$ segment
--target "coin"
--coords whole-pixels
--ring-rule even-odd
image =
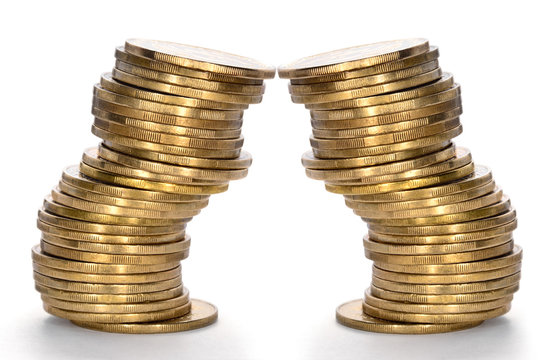
[[[50,305],[44,302],[43,307],[46,312],[69,320],[78,321],[82,321],[104,323],[123,323],[146,322],[170,319],[178,317],[187,314],[190,310],[190,303],[189,303],[170,309],[148,312],[121,314],[99,313],[84,312],[74,311],[61,309]]]
[[[513,265],[497,269],[472,273],[444,274],[420,274],[398,273],[383,270],[378,267],[373,267],[373,275],[381,279],[406,283],[419,284],[446,284],[465,283],[485,281],[496,279],[512,275],[519,272],[521,269],[521,262]],[[452,264],[439,264],[442,265],[454,265]]]
[[[179,266],[179,263],[175,262],[150,265],[132,265],[110,264],[101,264],[85,262],[73,261],[52,256],[41,251],[40,245],[35,245],[32,249],[32,259],[35,263],[52,268],[62,270],[85,273],[94,274],[139,274],[147,272],[151,272],[151,273],[170,270]]]
[[[41,274],[34,272],[33,276],[36,283],[40,285],[49,287],[60,290],[83,293],[98,294],[122,294],[127,295],[131,294],[150,293],[167,290],[182,285],[180,276],[169,280],[142,284],[106,284],[84,283],[57,279],[41,275]]]
[[[56,289],[38,284],[36,284],[35,289],[42,294],[52,298],[76,302],[93,303],[123,304],[128,303],[142,303],[152,301],[157,301],[169,299],[186,294],[188,295],[188,290],[180,286],[174,287],[174,288],[156,292],[133,294],[93,294],[67,291]]]
[[[75,324],[82,327],[97,330],[111,332],[140,334],[163,333],[192,330],[200,328],[214,323],[217,319],[217,307],[204,301],[192,298],[191,301],[191,309],[189,313],[183,316],[178,318],[160,322],[135,323],[125,324],[111,324],[91,322],[84,322],[74,321]]]
[[[169,42],[143,39],[128,39],[125,43],[125,51],[129,53],[155,60],[188,68],[246,78],[256,78],[260,79],[273,78],[275,74],[275,68],[264,65],[261,63],[252,59],[220,51],[194,46]]]
[[[363,77],[395,71],[409,68],[421,64],[438,59],[439,54],[438,47],[434,46],[430,46],[429,51],[415,55],[373,66],[346,71],[311,77],[299,78],[291,78],[291,84],[295,85],[321,83],[344,80],[355,78]]]
[[[293,84],[289,85],[289,90],[292,95],[299,95],[334,92],[348,90],[384,83],[392,82],[422,74],[439,68],[437,59],[426,63],[425,63],[401,70],[362,77],[352,78],[347,80],[324,82],[313,84],[301,85]]]
[[[101,145],[98,149],[98,155],[103,159],[126,166],[151,172],[169,175],[184,177],[209,181],[224,181],[237,180],[246,176],[248,172],[247,169],[235,169],[231,170],[223,169],[219,170],[209,169],[203,169],[179,166],[179,165],[174,166],[162,163],[145,160],[120,153]]]
[[[169,299],[151,302],[134,304],[107,304],[76,302],[53,298],[42,294],[42,301],[49,305],[60,309],[72,311],[93,313],[108,314],[119,314],[142,313],[166,310],[186,305],[189,301],[188,296],[179,296]]]
[[[238,157],[228,159],[222,159],[204,158],[192,157],[180,155],[168,154],[152,151],[133,148],[105,140],[104,145],[109,148],[120,152],[124,154],[131,155],[140,158],[149,160],[177,165],[197,168],[226,170],[233,169],[238,170],[247,168],[251,165],[252,161],[251,155],[247,152],[241,151]]]
[[[395,41],[383,42],[347,48],[303,58],[289,64],[285,65],[279,67],[278,72],[280,78],[301,78],[324,75],[340,72],[348,71],[353,69],[364,68],[405,58],[411,56],[427,52],[429,49],[428,41],[424,39],[405,39]]]
[[[343,325],[357,329],[375,332],[397,334],[429,334],[455,331],[467,329],[480,325],[481,322],[454,323],[448,324],[426,324],[388,321],[373,317],[364,313],[363,308],[363,299],[358,299],[343,304],[338,307],[336,311],[336,315],[337,321]]]
[[[221,102],[177,96],[168,95],[136,88],[131,86],[126,85],[114,80],[111,73],[105,73],[101,75],[100,83],[101,87],[108,91],[135,98],[173,105],[200,108],[222,110],[245,110],[248,106],[244,104],[232,104]]]
[[[166,73],[141,67],[118,60],[117,60],[115,64],[116,69],[132,75],[141,77],[163,83],[168,83],[186,87],[198,89],[213,92],[232,94],[251,95],[262,95],[264,92],[264,85],[239,84],[224,82],[216,82],[212,80],[206,80]]]
[[[202,128],[203,123],[200,123],[200,128],[174,125],[169,125],[156,122],[141,120],[120,115],[101,110],[97,108],[93,108],[93,114],[100,120],[117,123],[125,126],[134,127],[145,130],[158,132],[189,137],[217,139],[230,139],[239,138],[241,134],[241,129],[212,129]],[[208,126],[213,128],[215,124]],[[197,125],[192,123],[191,123],[188,125]]]
[[[194,78],[232,83],[259,85],[263,84],[263,79],[254,79],[228,75],[213,72],[197,70],[188,67],[180,66],[161,61],[154,60],[149,58],[140,56],[126,52],[124,46],[118,46],[115,51],[115,58],[124,62],[162,72],[175,74]]]
[[[300,95],[292,95],[291,98],[294,103],[307,103],[311,104],[316,103],[323,103],[340,101],[385,94],[392,92],[408,89],[426,84],[431,83],[441,78],[442,72],[439,68],[425,73],[408,78],[383,84],[373,85],[349,90],[334,92],[320,94]]]
[[[514,285],[499,289],[490,291],[464,294],[451,294],[433,295],[413,294],[390,291],[371,286],[370,290],[372,295],[388,300],[412,303],[446,304],[469,303],[473,303],[497,299],[512,295],[519,290],[519,284]]]
[[[388,290],[393,291],[406,293],[440,295],[443,294],[459,294],[483,292],[494,290],[518,284],[521,278],[520,272],[503,278],[479,282],[456,284],[414,284],[402,283],[380,279],[375,277],[372,278],[372,284],[377,287]]]
[[[397,311],[405,313],[430,314],[448,314],[469,313],[473,313],[492,310],[509,304],[513,299],[512,295],[507,296],[497,299],[473,303],[457,304],[414,304],[381,299],[372,295],[370,291],[367,289],[364,300],[365,304],[381,310]]]
[[[464,313],[444,314],[429,314],[407,313],[381,309],[372,306],[364,302],[363,305],[363,311],[369,315],[378,317],[393,321],[398,321],[422,323],[447,324],[452,323],[466,322],[481,321],[486,320],[503,315],[509,311],[511,307],[510,303],[501,307],[484,311]]]

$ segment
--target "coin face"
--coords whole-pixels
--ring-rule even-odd
[[[429,50],[429,45],[426,39],[416,38],[418,39],[407,39],[381,42],[342,49],[302,58],[289,64],[279,67],[279,73],[280,77],[305,77],[298,75],[307,74],[297,70],[313,69],[315,72],[307,72],[314,76],[336,72],[335,70],[346,71],[354,68],[370,66],[400,59],[404,53],[408,53],[403,57],[423,53]],[[345,66],[336,68],[328,69],[326,67],[332,65],[341,65],[345,63]],[[350,64],[351,61],[356,64]]]
[[[182,66],[199,68],[204,70],[220,72],[218,68],[209,65],[220,65],[224,67],[235,68],[230,71],[233,75],[237,75],[241,76],[256,73],[260,74],[264,78],[273,78],[276,68],[267,66],[253,59],[221,51],[209,49],[201,47],[162,41],[142,39],[128,39],[125,43],[125,50],[130,53],[153,58],[153,59],[165,62],[170,62]]]

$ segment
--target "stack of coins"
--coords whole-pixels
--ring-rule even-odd
[[[488,167],[474,164],[469,150],[455,146],[451,140],[463,131],[460,123],[461,105],[460,88],[449,73],[442,72],[438,63],[438,49],[423,39],[407,39],[348,48],[301,59],[279,69],[279,77],[291,79],[289,89],[293,102],[302,103],[310,110],[313,133],[310,139],[312,150],[303,155],[302,162],[310,179],[324,180],[328,191],[344,195],[346,205],[367,223],[369,231],[364,240],[365,255],[374,262],[372,284],[362,299],[345,303],[337,308],[337,320],[344,325],[369,331],[397,333],[433,333],[465,329],[509,311],[513,295],[519,288],[521,261],[521,248],[514,245],[512,233],[516,226],[516,216],[509,199],[495,183]]]
[[[205,326],[214,322],[217,317],[216,307],[201,300],[190,299],[188,290],[182,284],[180,261],[189,255],[190,237],[185,233],[186,224],[206,206],[210,195],[226,191],[229,181],[244,178],[251,163],[251,156],[242,150],[243,139],[241,133],[243,109],[261,101],[264,91],[263,78],[274,78],[275,70],[251,59],[208,49],[165,42],[131,39],[115,51],[116,63],[112,73],[104,74],[94,89],[92,113],[95,117],[92,132],[103,140],[99,147],[86,150],[79,165],[66,168],[59,183],[46,198],[38,216],[38,227],[42,232],[41,243],[32,249],[35,287],[41,294],[45,310],[49,313],[69,320],[82,327],[111,332],[142,333],[182,331]]]

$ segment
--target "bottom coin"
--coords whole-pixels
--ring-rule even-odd
[[[217,320],[218,314],[217,308],[213,305],[204,301],[196,299],[191,299],[191,308],[189,313],[181,317],[165,321],[144,323],[114,324],[88,322],[72,321],[75,325],[94,330],[117,333],[146,334],[159,333],[178,332],[196,329],[207,326],[213,323]]]
[[[480,325],[483,321],[447,324],[429,324],[407,323],[387,321],[369,316],[363,312],[363,299],[358,299],[343,304],[338,307],[336,311],[336,318],[339,323],[345,326],[360,330],[383,333],[400,334],[428,334],[449,332],[467,329]]]

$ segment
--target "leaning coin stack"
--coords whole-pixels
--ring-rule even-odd
[[[275,70],[248,58],[202,48],[165,42],[131,39],[115,51],[116,63],[112,73],[104,74],[94,89],[92,113],[95,117],[91,132],[103,140],[99,147],[85,150],[80,164],[66,168],[59,183],[46,198],[38,216],[38,227],[42,232],[41,243],[32,249],[35,287],[41,294],[45,310],[49,313],[69,320],[82,327],[111,332],[142,333],[182,331],[205,326],[214,322],[217,317],[217,309],[209,303],[189,298],[189,293],[182,283],[180,262],[189,255],[190,237],[185,233],[186,224],[206,206],[210,195],[226,191],[229,181],[245,177],[251,162],[251,155],[241,150],[243,141],[241,130],[243,109],[261,101],[264,91],[263,79],[274,77]]]
[[[488,167],[474,164],[469,150],[455,146],[451,140],[462,132],[459,117],[462,111],[459,85],[455,83],[451,74],[442,72],[438,63],[438,49],[423,39],[408,39],[373,44],[344,49],[301,59],[279,69],[279,77],[291,79],[289,89],[293,102],[302,103],[310,110],[313,133],[310,139],[312,150],[303,155],[302,162],[310,179],[324,180],[327,191],[344,195],[346,205],[367,223],[369,231],[363,239],[366,257],[374,262],[371,287],[364,293],[364,298],[343,304],[337,308],[337,320],[344,325],[368,331],[395,333],[429,333],[453,331],[473,327],[485,320],[502,315],[509,311],[513,295],[519,288],[521,261],[521,247],[514,245],[512,233],[516,226],[516,216],[509,199],[495,183]]]

